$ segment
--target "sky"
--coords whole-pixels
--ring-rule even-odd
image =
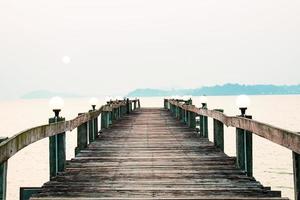
[[[124,94],[137,88],[155,88],[164,89],[193,88],[228,83],[255,84],[299,84],[300,62],[300,0],[184,0],[94,0],[0,0],[0,98],[17,98],[26,93],[37,90],[47,90],[85,95],[103,95]],[[64,62],[68,56],[70,62]]]

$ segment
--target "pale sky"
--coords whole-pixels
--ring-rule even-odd
[[[203,86],[226,83],[265,84],[300,84],[300,0],[146,0],[4,0],[0,0],[0,98],[18,97],[27,92],[43,89],[47,90],[80,94],[124,94],[136,88],[193,88]],[[68,65],[61,61],[64,56],[68,56],[72,59]]]

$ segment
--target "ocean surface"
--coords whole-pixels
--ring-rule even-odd
[[[253,140],[254,175],[256,179],[266,186],[271,186],[273,190],[278,190],[282,191],[282,196],[293,199],[293,182],[292,159],[292,151],[254,135]],[[7,200],[15,200],[19,199],[19,187],[38,187],[49,180],[48,151],[48,139],[45,139],[28,146],[9,159],[8,164],[8,177]],[[48,118],[54,116],[48,105],[48,100],[16,100],[14,101],[0,101],[0,136],[11,136],[23,130],[39,125],[48,123]],[[300,95],[291,95],[287,96],[250,96],[252,104],[247,111],[247,114],[252,115],[253,119],[268,123],[286,129],[296,131],[300,131]],[[215,109],[219,108],[224,110],[227,115],[235,115],[239,114],[239,110],[235,106],[235,96],[217,97],[208,97],[208,109]],[[68,120],[76,117],[78,113],[90,110],[88,99],[65,99],[65,106],[61,113]],[[225,128],[225,152],[231,156],[235,156],[235,128]],[[73,158],[76,144],[76,129],[72,132],[67,133],[67,159]],[[163,98],[156,98],[141,98],[141,107],[163,107]],[[211,141],[213,140],[212,133],[212,120],[209,120],[209,137]],[[193,103],[200,107],[199,97],[193,97]],[[100,105],[104,104],[104,99],[98,104]]]

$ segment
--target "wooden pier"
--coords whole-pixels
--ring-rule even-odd
[[[50,181],[46,183],[40,188],[21,188],[21,199],[42,200],[59,199],[64,200],[75,199],[90,200],[113,199],[226,199],[240,199],[244,200],[261,199],[283,199],[280,191],[272,191],[270,187],[265,187],[252,177],[252,132],[291,149],[294,156],[295,198],[298,199],[299,154],[299,134],[254,121],[245,117],[228,117],[219,110],[209,110],[205,108],[197,108],[188,101],[165,99],[164,108],[140,108],[140,100],[111,102],[97,110],[82,114],[75,119],[70,121],[58,120],[59,122],[31,129],[23,132],[23,140],[18,142],[17,149],[13,144],[16,139],[11,138],[0,144],[0,161],[5,161],[15,153],[27,145],[42,138],[58,136],[77,127],[77,133],[78,145],[75,151],[76,157],[69,161],[61,161],[64,157],[64,147],[60,148],[60,138],[56,144],[56,159],[50,156]],[[229,157],[223,152],[224,146],[224,125],[237,127],[237,157]],[[214,142],[209,141],[207,135],[207,117],[212,117],[214,121]],[[98,133],[96,118],[101,115],[101,127]],[[199,122],[196,117],[200,117]],[[277,138],[282,138],[280,142]]]

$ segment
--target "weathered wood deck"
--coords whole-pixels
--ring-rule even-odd
[[[226,155],[206,139],[197,137],[194,130],[188,128],[175,119],[166,111],[162,109],[141,109],[121,119],[111,127],[103,132],[97,140],[90,144],[88,148],[80,152],[77,157],[68,162],[65,171],[43,186],[41,193],[31,198],[32,200],[51,199],[128,199],[282,199],[280,193],[264,187],[252,178],[247,177],[242,171],[236,168],[235,159]]]

